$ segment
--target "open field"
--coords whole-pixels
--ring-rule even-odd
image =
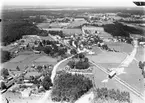
[[[23,59],[21,58],[21,54],[19,58],[19,55],[17,59],[17,56],[11,63],[11,59],[10,61],[3,64],[2,67],[13,70],[16,70],[16,68],[18,65],[21,70],[23,70],[27,65],[30,66],[33,64],[40,65],[49,64],[53,64],[53,65],[57,63],[58,62],[54,59],[53,59],[50,57],[47,58],[47,56],[45,57],[44,55],[40,54],[33,54],[29,55],[22,55]],[[18,62],[13,62],[16,61]]]
[[[123,53],[107,52],[104,52],[97,55],[89,56],[88,57],[88,58],[96,63],[120,63],[125,59],[127,55]]]
[[[121,64],[119,63],[100,63],[98,64],[107,69],[116,68]]]
[[[40,40],[45,40],[54,41],[54,39],[53,39],[49,36],[38,36],[42,39]]]
[[[112,38],[111,34],[110,34],[106,32],[105,32],[103,27],[97,27],[94,29],[100,32],[98,35],[99,37],[106,38]]]
[[[138,67],[138,63],[135,61],[134,61],[128,66],[130,67],[125,68],[124,71],[125,72],[127,73],[123,74],[122,74],[117,77],[119,77],[123,80],[127,82],[129,84],[135,88],[143,94],[144,89],[143,84],[143,76],[142,76],[140,68]]]
[[[41,57],[35,60],[34,62],[57,62],[57,60],[51,57],[47,56],[41,56]]]
[[[24,60],[29,58],[29,55],[20,55],[10,60],[11,61],[8,61],[12,63],[13,62],[17,63],[15,62],[20,62]]]
[[[80,34],[82,34],[82,30],[81,29],[77,29],[73,28],[71,29],[63,29],[63,33],[67,35]]]
[[[72,28],[80,26],[88,22],[84,21],[74,21],[72,22],[66,27],[71,28]]]
[[[112,49],[114,48],[116,50],[120,52],[130,53],[132,51],[133,47],[131,44],[124,43],[120,42],[107,42],[108,47]]]
[[[95,54],[99,54],[103,52],[102,51],[99,47],[95,46],[93,46],[92,49],[93,52],[95,52]]]
[[[50,23],[39,23],[37,26],[37,27],[42,28],[49,28]]]

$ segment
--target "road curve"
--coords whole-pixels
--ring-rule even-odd
[[[51,78],[52,83],[54,83],[54,79],[56,74],[56,71],[59,65],[64,62],[73,57],[75,55],[73,55],[60,61],[55,65],[52,71]]]

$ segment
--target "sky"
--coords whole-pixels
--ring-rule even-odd
[[[41,6],[45,5],[46,6],[109,6],[113,7],[111,6],[115,7],[113,6],[129,7],[135,7],[135,3],[134,5],[133,2],[134,0],[6,0],[2,0],[2,5],[27,5],[31,6],[32,5],[37,6],[37,5]],[[139,1],[137,0],[135,0],[135,1]]]

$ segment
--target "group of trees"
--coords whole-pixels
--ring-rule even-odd
[[[109,33],[113,36],[118,36],[127,37],[131,36],[128,34],[139,34],[143,35],[144,31],[143,29],[139,29],[125,25],[121,23],[116,22],[113,24],[107,24],[103,26],[105,31]]]
[[[8,69],[4,68],[3,67],[0,71],[1,75],[5,80],[9,75]]]
[[[55,41],[43,40],[43,41],[39,43],[38,47],[34,48],[34,49],[38,51],[42,51],[47,54],[53,56],[64,56],[66,54],[67,50],[67,48],[65,48],[61,43],[60,46],[57,46],[59,43]]]
[[[106,100],[108,99],[112,99],[116,101],[117,100],[121,102],[125,102],[130,103],[131,101],[130,100],[130,96],[129,92],[125,92],[125,91],[122,92],[117,89],[118,90],[103,88],[97,88],[95,92],[96,93],[95,97],[96,95],[95,99],[100,99],[98,98]]]
[[[1,50],[1,63],[7,62],[7,61],[11,59],[11,53],[8,51]]]
[[[7,45],[13,42],[15,42],[15,41],[20,39],[20,37],[21,39],[23,35],[36,35],[47,34],[47,32],[42,30],[39,30],[39,28],[33,24],[27,21],[22,20],[18,20],[16,21],[4,21],[2,24],[2,45]]]
[[[76,100],[89,90],[93,86],[91,80],[90,80],[82,75],[76,75],[78,74],[73,75],[65,72],[61,72],[56,76],[52,90],[52,94],[51,94],[53,102],[54,101],[63,101],[72,102]]]
[[[42,74],[39,76],[37,76],[33,77],[35,76],[30,76],[30,82],[33,83],[39,87],[40,87],[41,84],[45,90],[49,90],[52,85],[53,85],[50,78],[51,77],[51,73],[53,69],[53,65],[45,65],[41,66],[39,64],[36,68],[36,72],[37,71]],[[39,79],[42,77],[43,75],[43,79]]]
[[[75,69],[73,68],[78,69],[88,69],[90,66],[88,58],[87,59],[83,53],[79,53],[81,54],[78,54],[74,57],[76,58],[74,58],[66,64],[72,69]],[[77,60],[76,61],[76,59],[77,59]]]
[[[139,63],[139,67],[142,71],[142,74],[145,79],[145,68],[144,70],[145,66],[145,61],[143,62],[140,61]]]
[[[50,76],[45,76],[45,77],[42,82],[42,85],[45,90],[49,90],[51,86],[53,86],[52,82],[51,81]]]

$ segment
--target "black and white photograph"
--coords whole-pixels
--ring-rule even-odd
[[[145,0],[2,0],[0,3],[0,49],[1,49],[0,58],[1,62],[0,67],[0,103],[145,103]]]

